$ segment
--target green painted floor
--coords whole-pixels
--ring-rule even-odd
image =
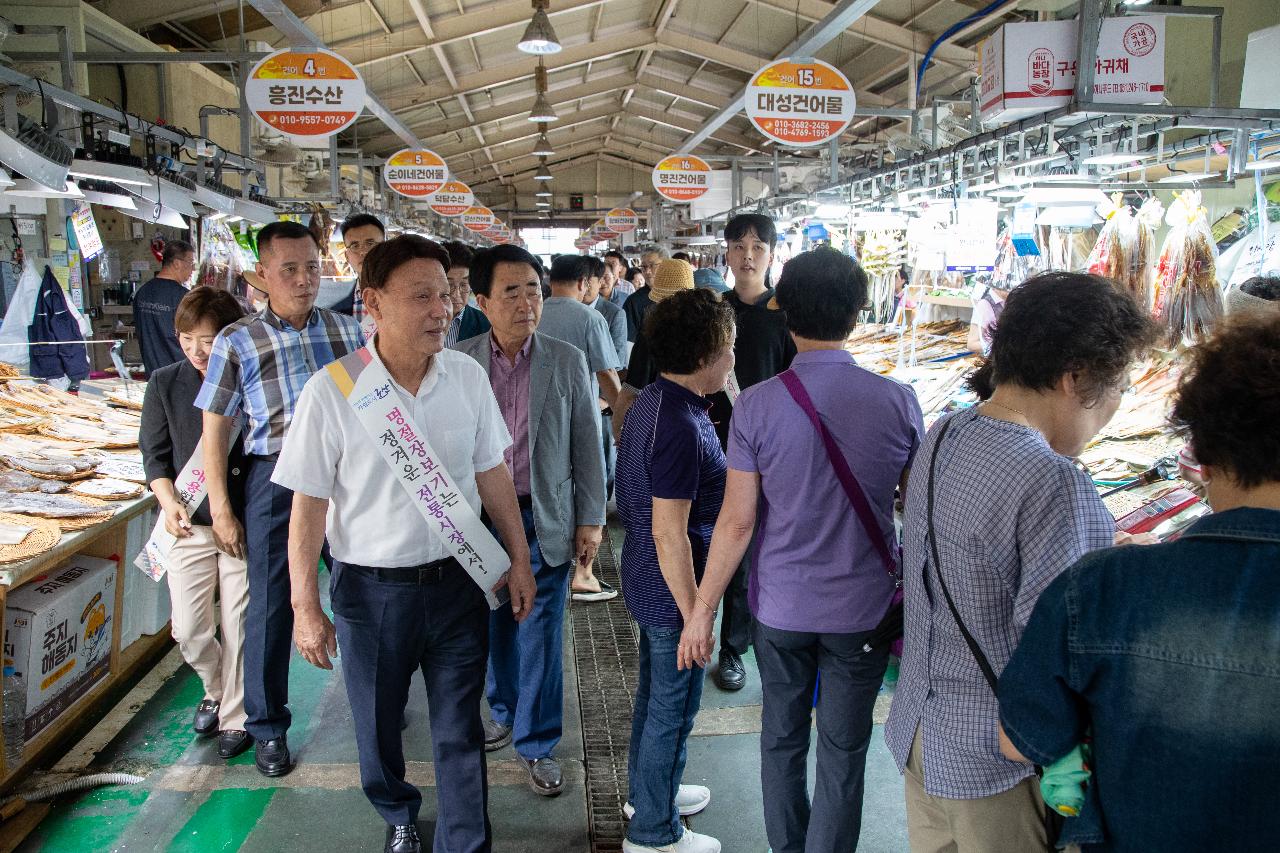
[[[202,695],[197,677],[185,664],[148,699],[94,761],[90,771],[124,771],[147,777],[141,785],[100,789],[61,800],[18,850],[23,853],[97,853],[106,851],[204,853],[243,851],[250,853],[351,853],[382,850],[385,828],[360,790],[355,742],[348,703],[340,673],[320,671],[295,658],[291,671],[290,695],[294,721],[289,740],[300,765],[287,777],[269,781],[256,772],[251,751],[228,763],[217,758],[215,741],[195,738],[190,731],[191,714]],[[708,682],[690,747],[685,781],[710,786],[714,794],[710,808],[688,822],[695,830],[721,838],[725,853],[766,853],[760,802],[758,744],[760,693],[753,659],[747,658],[748,687],[727,695]],[[497,853],[590,853],[585,782],[573,649],[565,643],[565,734],[557,753],[565,770],[566,788],[562,796],[548,800],[532,793],[510,747],[489,755],[490,813]],[[882,725],[876,725],[869,754],[861,852],[894,853],[907,850],[902,782],[884,745]],[[433,779],[425,693],[419,687],[411,695],[405,739],[410,778],[424,790],[424,805],[419,825],[429,840],[434,816]],[[876,717],[881,722],[888,703],[883,700]]]

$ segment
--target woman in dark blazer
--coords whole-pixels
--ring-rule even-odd
[[[203,503],[189,509],[179,499],[175,482],[196,451],[202,435],[201,411],[193,405],[204,378],[214,338],[228,325],[240,319],[245,313],[230,292],[199,286],[182,298],[173,317],[184,360],[152,372],[144,398],[140,442],[147,479],[164,515],[164,527],[176,540],[165,559],[172,602],[172,632],[184,657],[201,678],[205,693],[194,714],[193,728],[200,736],[218,735],[219,755],[227,760],[245,751],[254,741],[244,730],[243,681],[243,619],[248,600],[247,563],[218,550],[214,541],[209,510]],[[232,503],[238,516],[243,516],[242,443],[235,442],[228,467]],[[221,617],[216,619],[215,598],[220,599]],[[221,638],[214,636],[220,623]]]

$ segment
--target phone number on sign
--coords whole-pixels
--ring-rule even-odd
[[[324,127],[331,126],[340,127],[346,124],[348,120],[345,115],[329,114],[284,113],[276,115],[274,125],[299,126],[317,126]]]

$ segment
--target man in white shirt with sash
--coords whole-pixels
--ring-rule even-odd
[[[289,541],[295,645],[308,662],[327,670],[339,646],[355,728],[364,791],[389,828],[385,851],[415,853],[423,848],[415,827],[422,794],[406,781],[400,721],[414,672],[423,671],[430,711],[439,810],[433,849],[441,853],[474,853],[491,849],[480,703],[485,681],[490,607],[510,607],[517,622],[533,611],[535,585],[513,482],[503,456],[511,440],[484,371],[472,358],[443,348],[450,317],[447,252],[423,237],[404,235],[375,247],[365,259],[359,285],[379,331],[368,346],[331,365],[307,382],[274,474],[275,482],[294,491]],[[321,609],[315,567],[326,532],[335,561],[330,590],[337,631]],[[508,548],[505,553],[480,520],[482,505]]]

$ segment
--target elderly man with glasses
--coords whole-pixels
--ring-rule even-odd
[[[452,307],[452,318],[446,333],[445,344],[446,348],[457,348],[457,344],[490,331],[491,325],[484,312],[469,302],[472,293],[469,276],[474,253],[471,247],[459,241],[452,241],[443,245],[450,258],[450,268],[447,273],[449,285],[449,296]]]

